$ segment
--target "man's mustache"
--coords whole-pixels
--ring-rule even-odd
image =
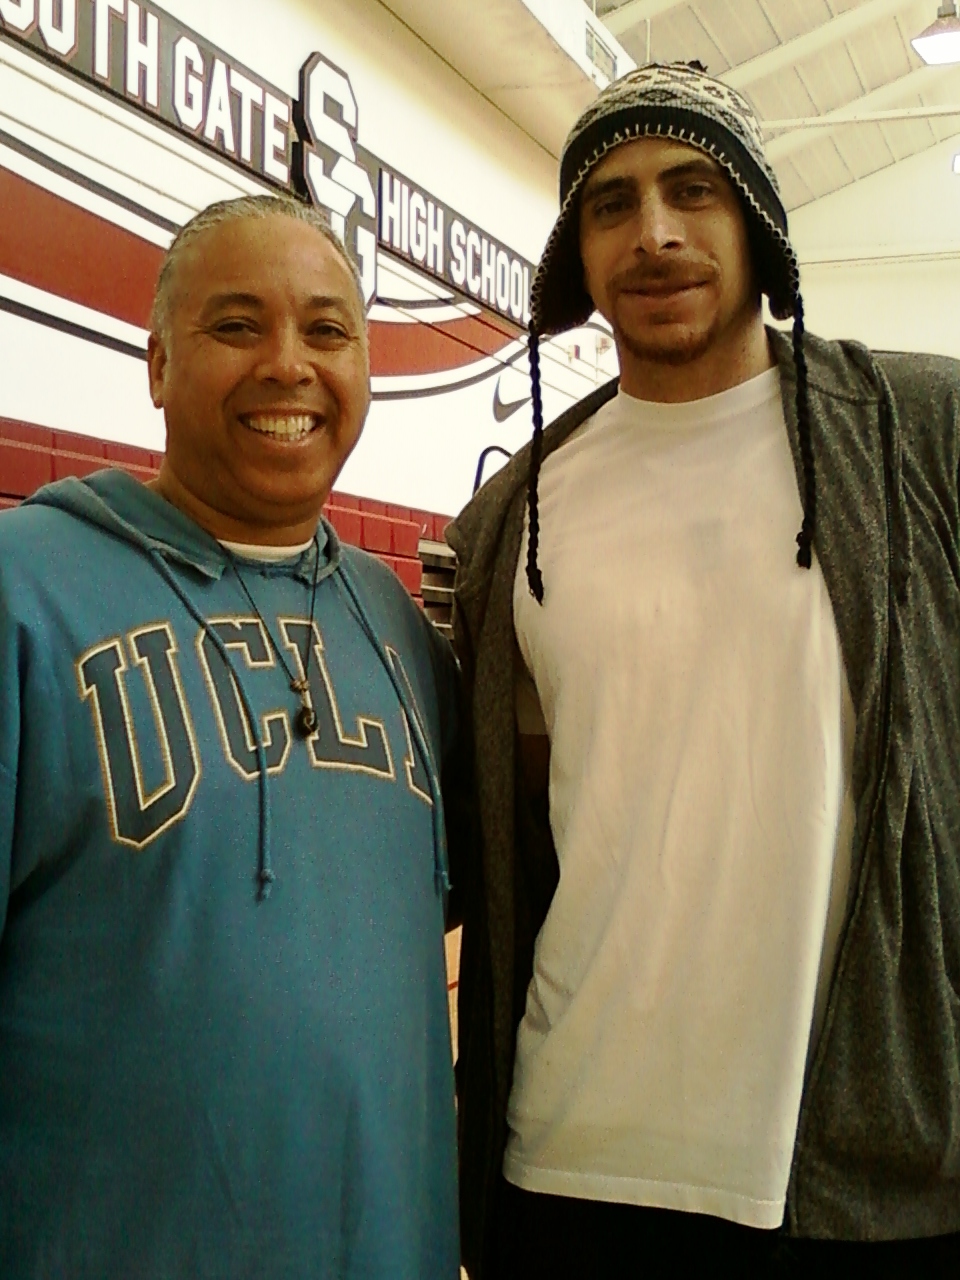
[[[618,273],[611,278],[609,288],[611,294],[652,291],[663,292],[691,287],[710,282],[714,279],[715,271],[710,263],[673,261],[655,261],[639,264]]]

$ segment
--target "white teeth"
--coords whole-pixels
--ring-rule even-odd
[[[303,437],[313,429],[315,422],[313,415],[301,414],[299,415],[253,415],[244,417],[245,424],[254,430],[280,438],[293,440]]]

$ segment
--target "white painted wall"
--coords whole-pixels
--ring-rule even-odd
[[[531,260],[537,260],[556,212],[556,161],[474,89],[377,0],[157,0],[163,8],[296,97],[299,66],[311,50],[319,49],[349,75],[358,105],[360,143]]]
[[[809,328],[825,337],[854,337],[875,348],[935,352],[960,358],[960,174],[952,173],[952,159],[960,150],[960,132],[955,137],[799,209],[789,216],[791,237],[801,261],[801,285]]]

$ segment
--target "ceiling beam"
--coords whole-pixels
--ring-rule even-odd
[[[768,160],[774,164],[785,159],[805,146],[830,134],[832,124],[840,125],[865,112],[882,110],[896,105],[931,88],[933,84],[951,74],[958,75],[957,66],[923,66],[823,115],[824,126],[812,137],[809,129],[802,128],[781,134],[767,143],[765,149]]]
[[[685,0],[629,0],[626,4],[605,14],[600,20],[612,34],[618,38],[647,19],[651,19],[678,7]]]
[[[960,105],[905,107],[860,113],[854,116],[842,117],[834,119],[826,116],[805,117],[764,121],[762,127],[764,131],[775,130],[779,132],[800,129],[810,129],[814,130],[831,129],[868,123],[884,123],[890,121],[912,119],[926,119],[944,117],[960,117]]]
[[[867,0],[859,5],[823,23],[801,36],[783,43],[733,68],[721,76],[726,83],[738,90],[796,64],[832,45],[847,39],[864,28],[873,25],[903,8],[904,0]]]

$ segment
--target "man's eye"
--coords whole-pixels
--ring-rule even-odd
[[[213,326],[213,330],[217,335],[231,336],[255,332],[255,327],[251,321],[240,318],[231,318],[219,321]]]
[[[594,205],[594,214],[598,217],[606,217],[615,215],[624,210],[625,206],[625,200],[621,197],[611,197],[601,201]]]
[[[704,182],[690,183],[683,189],[682,194],[685,198],[692,200],[697,200],[705,198],[712,194],[713,188],[709,183]]]
[[[333,322],[323,321],[316,323],[309,328],[309,335],[315,338],[335,340],[347,338],[347,334],[344,328],[340,325]]]

